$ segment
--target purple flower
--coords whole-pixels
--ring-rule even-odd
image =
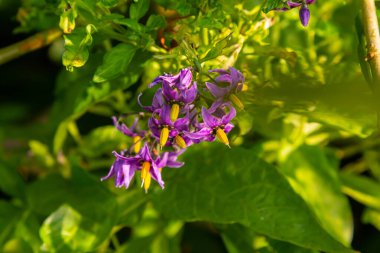
[[[139,130],[137,129],[138,117],[136,117],[131,127],[129,129],[125,124],[121,123],[122,124],[119,123],[117,118],[116,117],[112,117],[113,122],[115,126],[119,131],[128,136],[133,138],[133,149],[135,153],[138,153],[140,151],[141,147],[141,139],[145,136],[146,132],[147,131]]]
[[[180,71],[177,75],[173,76],[172,74],[165,74],[156,78],[149,86],[149,88],[150,88],[160,83],[167,83],[170,87],[182,90],[188,89],[191,85],[192,79],[192,74],[190,68],[186,68],[181,70]]]
[[[179,168],[183,166],[185,164],[182,162],[178,162],[177,160],[178,156],[182,154],[185,151],[183,150],[176,152],[166,152],[162,153],[160,157],[157,158],[156,162],[159,168],[167,167],[172,168]]]
[[[165,103],[165,102],[162,95],[162,90],[161,88],[157,90],[153,98],[152,105],[150,106],[143,106],[140,100],[140,98],[142,95],[142,93],[141,92],[138,96],[138,104],[145,110],[152,113],[160,110]]]
[[[190,140],[186,136],[187,142],[183,136],[189,129],[189,121],[188,116],[177,119],[174,123],[170,118],[170,105],[165,104],[162,109],[158,115],[154,115],[149,119],[148,124],[153,136],[159,139],[160,145],[161,147],[165,146],[170,143],[169,137],[174,140],[177,145],[182,148],[186,148],[190,144]]]
[[[102,181],[110,178],[114,176],[115,178],[115,187],[121,187],[124,185],[127,189],[134,175],[137,170],[141,170],[142,187],[144,186],[145,191],[148,191],[152,178],[164,189],[164,183],[161,177],[161,173],[159,168],[156,162],[152,157],[149,150],[148,146],[145,142],[144,146],[139,153],[133,157],[126,157],[119,155],[116,151],[112,151],[116,158],[116,160],[111,167],[110,171],[105,177],[101,178]]]
[[[230,67],[229,72],[225,70],[221,69],[210,70],[209,72],[216,72],[220,74],[215,79],[216,84],[208,82],[206,82],[206,86],[210,92],[217,100],[221,101],[230,100],[241,109],[244,109],[244,105],[242,103],[235,94],[243,90],[244,84],[244,77],[241,72],[234,68]],[[219,85],[224,85],[223,87]]]
[[[101,178],[101,182],[102,181],[106,180],[114,176],[115,178],[115,186],[117,187],[121,187],[124,185],[127,189],[135,173],[138,168],[138,159],[133,158],[129,158],[119,155],[117,152],[113,151],[114,156],[115,154],[116,160],[111,167],[109,172],[106,176]]]
[[[199,139],[207,141],[214,141],[216,136],[223,143],[229,147],[229,141],[226,134],[231,131],[234,126],[230,122],[236,115],[236,111],[233,106],[228,103],[221,106],[229,108],[229,112],[219,117],[212,115],[213,112],[206,109],[206,108],[202,107],[202,113],[203,123],[199,123],[199,130],[196,132],[187,134],[190,138]],[[213,109],[214,114],[219,110]]]
[[[197,87],[196,83],[192,81],[192,74],[190,68],[186,68],[181,70],[178,74],[174,76],[170,74],[166,74],[158,77],[148,86],[152,87],[160,83],[162,84],[162,94],[165,99],[171,106],[170,118],[174,121],[177,119],[181,109],[187,110],[189,106],[195,99],[197,95]]]
[[[305,27],[308,25],[310,18],[310,12],[308,8],[308,5],[315,3],[315,0],[304,0],[301,2],[296,2],[288,1],[287,4],[288,5],[290,9],[298,7],[301,7],[299,11],[299,14],[300,20],[303,26]],[[290,10],[285,8],[285,9],[282,10]]]

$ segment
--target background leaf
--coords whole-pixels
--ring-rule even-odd
[[[186,153],[187,163],[182,169],[172,172],[172,180],[166,180],[169,184],[165,190],[154,199],[156,207],[170,218],[192,221],[197,220],[204,220],[221,223],[230,223],[237,222],[247,226],[258,232],[276,239],[287,241],[303,247],[331,252],[352,252],[336,241],[326,232],[322,229],[300,197],[296,195],[283,177],[270,165],[262,161],[250,150],[235,148],[228,150],[224,146],[204,145],[199,149],[194,148]],[[193,160],[189,157],[198,157]]]
[[[348,199],[341,193],[341,186],[338,175],[338,170],[333,163],[330,162],[322,150],[318,147],[306,146],[302,146],[288,156],[286,161],[281,165],[280,170],[288,179],[293,188],[299,194],[315,213],[324,228],[331,233],[334,237],[345,245],[350,245],[353,231],[353,222]]]

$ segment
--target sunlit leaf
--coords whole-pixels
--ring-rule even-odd
[[[323,227],[333,235],[339,241],[346,245],[350,245],[353,232],[353,223],[348,200],[341,192],[341,184],[338,175],[338,168],[334,164],[330,163],[327,157],[319,147],[302,146],[288,156],[286,160],[280,169],[288,179],[295,191],[302,196],[305,201],[311,208],[319,219]]]
[[[185,159],[187,163],[182,169],[173,171],[163,171],[164,175],[172,175],[166,180],[167,188],[155,198],[155,206],[170,218],[192,221],[197,220],[204,220],[222,223],[238,222],[251,228],[255,231],[269,236],[273,238],[290,242],[308,248],[332,252],[351,252],[322,229],[301,198],[295,194],[282,175],[277,172],[275,168],[259,159],[252,151],[239,148],[229,149],[221,145],[217,146],[205,145],[200,148],[187,151]]]
[[[342,191],[354,199],[368,206],[376,209],[380,209],[380,183],[377,182],[369,178],[349,173],[341,173],[340,178],[342,182]]]
[[[94,82],[98,83],[114,79],[125,73],[127,71],[129,63],[130,63],[137,49],[135,46],[127,44],[120,44],[115,47],[109,52],[105,55],[103,64],[97,68],[93,80]]]

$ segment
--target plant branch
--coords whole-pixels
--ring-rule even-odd
[[[369,62],[371,69],[372,74],[372,78],[374,85],[375,91],[378,95],[380,92],[380,42],[379,27],[376,12],[375,0],[361,0],[363,16],[363,22],[367,45],[367,56],[366,60]]]
[[[54,28],[49,30],[38,33],[24,40],[11,45],[0,49],[0,65],[17,58],[27,53],[34,51],[50,44],[61,36],[62,32],[58,28]]]

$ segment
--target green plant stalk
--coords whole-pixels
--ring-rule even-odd
[[[38,33],[24,40],[11,45],[0,49],[0,65],[1,65],[25,54],[36,50],[46,46],[50,44],[57,39],[61,37],[62,31],[57,28],[54,28],[49,30]]]
[[[366,60],[370,63],[372,75],[375,90],[376,94],[380,94],[380,42],[379,27],[376,12],[375,0],[361,0],[361,4],[362,8],[364,29],[367,45],[367,56]]]
[[[380,41],[379,28],[376,11],[375,0],[361,0],[362,14],[365,35],[366,39],[367,49],[367,55],[365,59],[370,65],[372,79],[371,82],[375,98],[375,101],[380,101],[378,99],[380,96]],[[378,129],[380,129],[380,102],[376,102],[377,120]]]

